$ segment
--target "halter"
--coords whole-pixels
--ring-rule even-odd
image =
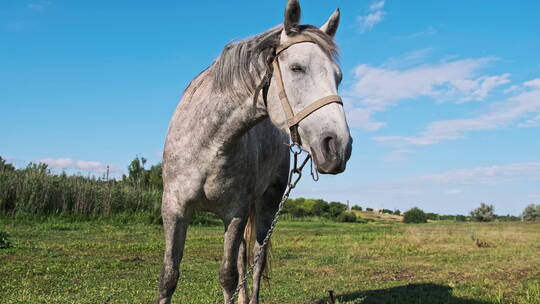
[[[277,46],[267,60],[267,71],[258,87],[256,88],[254,98],[254,105],[256,105],[260,91],[262,90],[264,103],[267,105],[267,95],[271,80],[274,70],[277,71],[276,76],[278,78],[277,83],[279,91],[279,98],[286,117],[287,124],[289,128],[293,145],[297,145],[301,146],[301,139],[298,130],[299,123],[308,116],[319,109],[331,103],[337,103],[343,105],[341,97],[337,95],[332,95],[321,98],[315,101],[297,113],[294,113],[286,93],[284,85],[278,57],[281,53],[293,45],[296,44],[305,42],[316,43],[315,40],[308,36],[302,34],[295,36],[285,43]]]

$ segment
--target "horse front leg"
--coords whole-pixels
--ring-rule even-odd
[[[241,245],[244,239],[243,236],[244,231],[247,220],[247,212],[244,214],[238,215],[229,220],[225,220],[225,225],[226,229],[224,237],[224,249],[223,260],[220,269],[220,282],[222,286],[224,299],[224,304],[232,304],[232,296],[238,285],[239,279],[238,257]]]
[[[187,208],[187,203],[183,204],[179,204],[175,197],[167,195],[164,191],[162,211],[163,225],[165,237],[165,248],[163,265],[159,285],[159,292],[157,304],[166,304],[170,303],[173,294],[176,288],[179,277],[179,267],[182,259],[187,230],[190,221],[192,216],[192,210]]]

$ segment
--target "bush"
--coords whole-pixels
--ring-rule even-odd
[[[393,211],[388,209],[382,209],[382,213],[389,214],[393,214]]]
[[[522,215],[523,220],[526,221],[540,221],[540,204],[536,205],[532,204],[528,206],[527,206],[523,212]]]
[[[350,209],[358,211],[362,211],[362,207],[355,205]]]
[[[440,216],[438,214],[434,213],[426,213],[427,219],[430,220],[440,220]]]
[[[344,212],[340,214],[339,214],[337,218],[337,221],[340,222],[356,222],[357,219],[356,214],[349,212]]]
[[[5,249],[13,247],[9,239],[9,235],[5,232],[0,230],[0,249]]]
[[[463,222],[467,221],[467,217],[463,215],[456,215],[455,218],[455,220],[459,222]]]
[[[404,217],[403,219],[404,223],[426,223],[427,221],[427,215],[420,209],[416,207],[414,207],[404,213]]]
[[[471,217],[476,221],[481,222],[488,222],[493,220],[494,218],[494,209],[493,205],[488,205],[482,202],[480,207],[470,212]]]
[[[401,215],[401,211],[399,209],[395,209],[397,210],[394,210],[393,214],[396,215]]]
[[[347,206],[345,204],[337,202],[331,202],[329,205],[329,211],[330,215],[332,218],[336,218],[341,214],[347,210]]]
[[[318,216],[323,216],[328,213],[330,209],[329,204],[325,201],[321,199],[316,199],[318,200],[315,200],[312,206],[312,211],[313,215]]]
[[[366,211],[372,212],[373,210],[373,208],[366,208]]]

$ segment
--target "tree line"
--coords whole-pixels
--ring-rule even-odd
[[[0,156],[0,215],[14,216],[23,215],[42,215],[61,214],[100,216],[108,216],[116,213],[145,211],[152,213],[155,219],[159,220],[162,193],[163,188],[161,163],[147,167],[147,160],[142,157],[137,157],[131,161],[125,174],[120,179],[110,179],[106,176],[99,177],[91,176],[69,175],[65,172],[54,174],[47,165],[42,163],[31,163],[23,168],[16,168]],[[316,217],[343,222],[367,221],[358,217],[356,211],[363,211],[362,207],[355,204],[349,211],[347,205],[336,201],[329,202],[319,199],[298,198],[286,200],[283,213],[292,218]],[[405,222],[426,222],[430,220],[481,221],[504,220],[513,220],[540,221],[540,205],[530,205],[524,211],[521,217],[495,215],[492,205],[483,204],[478,208],[472,211],[469,216],[461,215],[441,215],[434,213],[427,213],[414,207],[403,214]],[[205,213],[198,213],[195,220],[202,223],[216,221],[215,216]],[[396,215],[402,215],[400,210],[383,209],[378,212]],[[366,207],[365,211],[375,211],[371,207]]]

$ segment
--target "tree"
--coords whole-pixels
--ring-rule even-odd
[[[362,207],[357,205],[355,205],[350,209],[358,211],[362,211]]]
[[[315,200],[312,206],[312,211],[313,215],[318,216],[322,216],[328,213],[329,211],[329,204],[325,201],[321,199],[316,199],[318,200]]]
[[[7,163],[1,156],[0,159],[0,171],[15,171],[15,167],[11,164]]]
[[[148,178],[148,182],[151,188],[162,190],[163,189],[162,168],[162,163],[158,163],[158,164],[151,166],[151,167],[147,172]]]
[[[540,204],[536,205],[532,204],[529,204],[525,209],[522,214],[522,217],[524,221],[540,221]]]
[[[416,207],[414,207],[404,213],[404,217],[403,219],[404,223],[426,223],[427,221],[427,215],[420,209]]]
[[[395,209],[397,210],[394,210],[393,214],[396,215],[401,215],[401,211],[399,209]]]
[[[147,185],[146,184],[145,178],[146,176],[144,167],[145,165],[147,160],[143,157],[139,158],[140,157],[136,157],[135,159],[131,161],[130,165],[128,167],[128,174],[127,178],[129,183],[133,186],[139,187]]]
[[[345,204],[337,202],[331,202],[329,205],[329,212],[331,217],[334,218],[335,218],[343,212],[347,210],[347,206]]]
[[[493,220],[495,216],[494,215],[494,209],[493,205],[488,205],[484,203],[481,203],[481,205],[479,208],[475,209],[470,212],[471,217],[476,221],[481,222],[488,222]]]

